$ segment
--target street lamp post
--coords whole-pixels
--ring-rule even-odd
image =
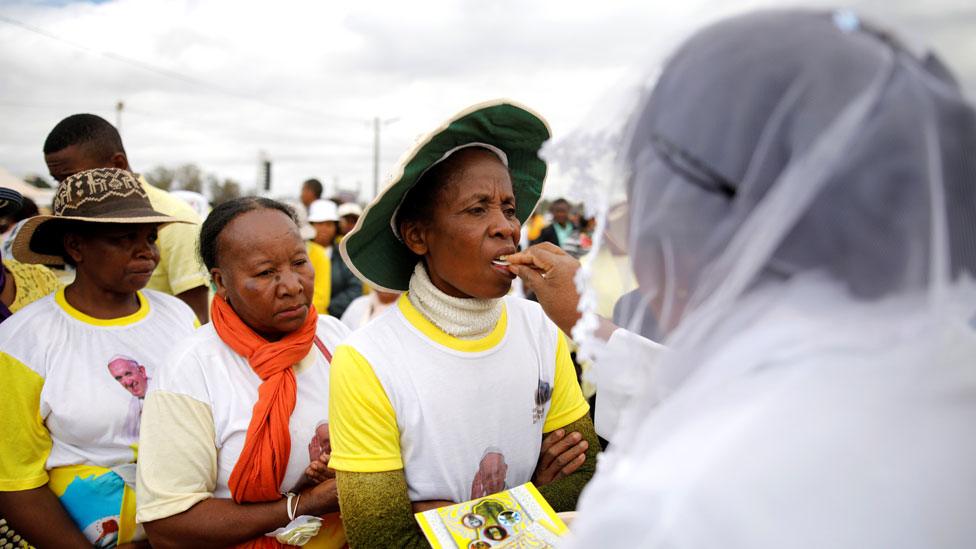
[[[122,130],[122,112],[124,108],[124,104],[122,100],[119,100],[116,104],[115,108],[116,112],[116,128],[121,136]]]
[[[391,124],[399,120],[399,117],[396,117],[383,120],[379,117],[374,117],[373,122],[373,184],[373,197],[377,197],[379,192],[380,148],[380,139],[381,127]]]

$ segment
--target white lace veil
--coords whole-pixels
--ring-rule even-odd
[[[615,323],[667,345],[671,352],[659,366],[618,383],[634,386],[634,397],[624,415],[621,442],[609,452],[581,506],[581,533],[591,543],[600,520],[613,521],[611,511],[640,503],[624,498],[614,502],[613,482],[638,481],[640,457],[653,450],[689,409],[708,403],[664,399],[720,383],[762,362],[764,356],[739,365],[719,360],[745,332],[758,330],[770,311],[791,303],[796,321],[776,334],[780,341],[756,352],[779,356],[842,350],[872,358],[875,349],[892,349],[923,322],[941,322],[933,337],[913,343],[912,352],[928,347],[932,362],[957,360],[940,336],[953,331],[976,311],[968,283],[976,268],[976,115],[946,68],[930,53],[910,50],[891,34],[847,12],[767,11],[731,18],[698,32],[675,51],[648,92],[639,96],[617,143],[599,131],[592,137],[584,130],[550,149],[550,162],[568,164],[572,155],[587,154],[580,145],[620,146],[613,169],[587,170],[589,193],[602,202],[601,229],[594,243],[628,259],[638,288],[617,302]],[[601,367],[600,345],[590,335],[594,317],[588,313],[574,332]],[[588,289],[605,274],[594,264],[581,272],[581,287]],[[626,229],[618,215],[607,229],[607,210],[626,203]],[[584,292],[584,313],[594,310],[594,292]],[[603,361],[627,361],[627,354],[609,354]],[[808,332],[789,331],[802,325]]]

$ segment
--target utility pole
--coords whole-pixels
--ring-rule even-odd
[[[119,100],[115,106],[116,114],[116,128],[120,135],[122,132],[122,112],[124,108],[124,104],[122,100]]]
[[[374,117],[373,122],[374,137],[373,150],[373,197],[378,196],[379,182],[380,147],[380,133],[381,121],[379,117]]]
[[[258,194],[265,197],[269,197],[271,193],[272,163],[270,156],[265,151],[261,150],[258,154],[258,179],[257,184]]]
[[[373,197],[377,197],[379,193],[380,165],[380,133],[381,127],[398,121],[399,117],[382,120],[378,117],[374,117],[373,122],[373,131],[374,135],[373,150]]]

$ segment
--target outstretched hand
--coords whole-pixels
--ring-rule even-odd
[[[577,310],[580,297],[575,286],[575,275],[580,266],[580,262],[549,241],[532,246],[521,252],[507,256],[510,271],[521,278],[526,287],[533,292],[547,315],[565,333],[569,334],[581,315]]]

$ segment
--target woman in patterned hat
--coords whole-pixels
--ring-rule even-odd
[[[356,227],[340,244],[343,256],[357,274],[377,290],[405,292],[391,308],[352,334],[337,350],[330,382],[331,465],[336,471],[343,520],[351,545],[361,547],[410,547],[426,545],[413,512],[478,498],[532,481],[557,511],[570,511],[593,470],[599,445],[577,380],[565,337],[535,303],[508,296],[513,279],[504,257],[516,252],[521,224],[533,210],[541,194],[546,166],[537,153],[550,134],[544,121],[529,110],[504,100],[470,107],[427,136],[405,158],[395,179],[368,207]],[[543,443],[544,434],[570,433],[551,446]],[[569,463],[550,460],[557,453]]]
[[[54,203],[54,215],[35,216],[24,223],[13,244],[13,254],[20,262],[74,266],[77,275],[71,285],[25,307],[0,326],[0,422],[5,437],[0,442],[0,506],[9,523],[37,546],[78,547],[113,547],[146,540],[142,528],[135,523],[134,479],[138,445],[138,421],[147,384],[159,363],[161,351],[178,346],[180,340],[192,332],[197,322],[193,313],[182,301],[144,288],[159,260],[156,238],[159,227],[177,220],[153,210],[138,181],[128,172],[116,169],[95,169],[74,174],[60,185]]]

